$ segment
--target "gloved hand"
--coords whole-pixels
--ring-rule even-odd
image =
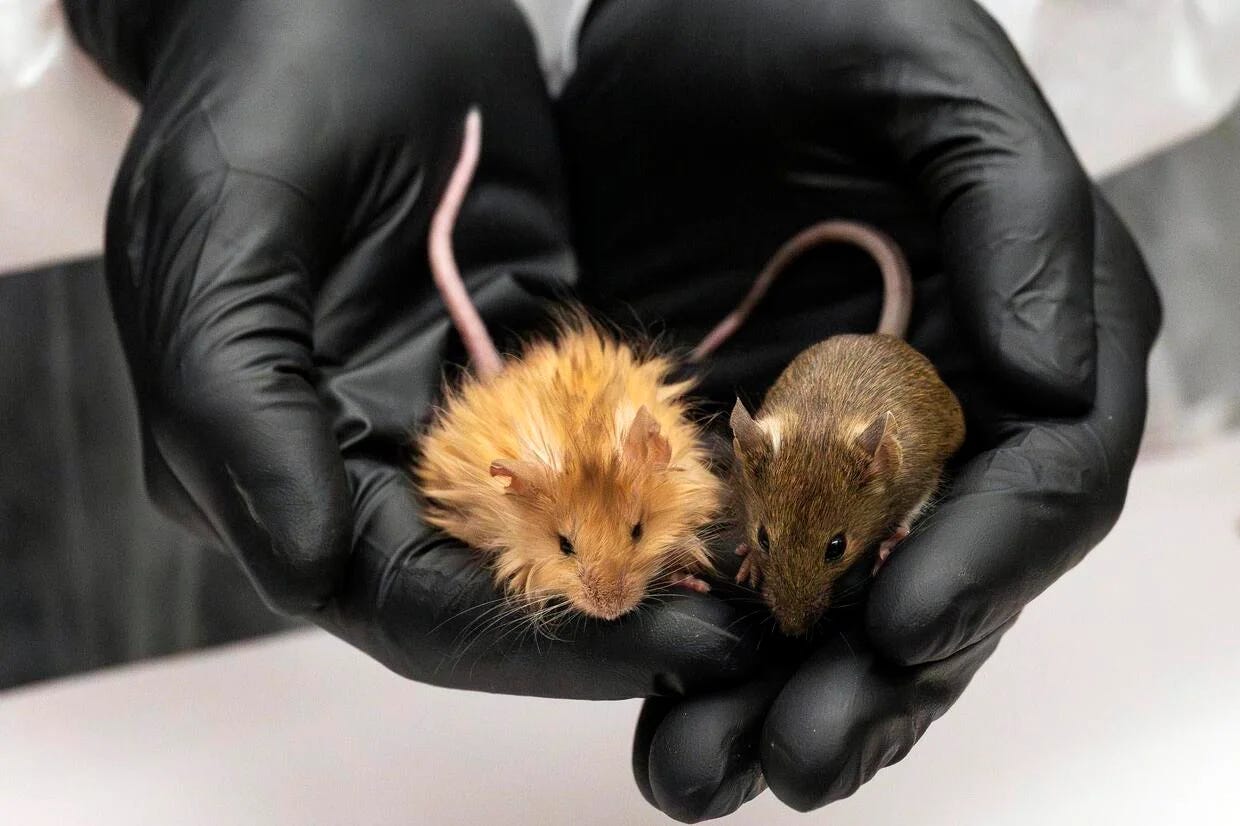
[[[646,799],[673,817],[689,822],[725,815],[768,785],[789,806],[806,811],[849,795],[882,768],[904,757],[929,724],[956,700],[1024,606],[1083,557],[1111,528],[1121,509],[1144,422],[1147,354],[1160,322],[1159,303],[1132,239],[1089,183],[1039,92],[1000,28],[968,0],[823,0],[819,2],[716,0],[705,13],[699,0],[600,0],[585,23],[575,75],[558,104],[584,287],[643,318],[662,317],[683,343],[691,344],[738,301],[767,257],[794,232],[817,220],[845,216],[879,225],[900,241],[911,259],[917,289],[909,340],[934,361],[965,407],[970,436],[942,502],[878,573],[865,608],[804,646],[773,646],[764,673],[745,685],[688,698],[648,700],[635,739],[634,770]],[[738,390],[752,406],[797,351],[831,334],[874,329],[881,284],[871,262],[852,248],[821,248],[784,274],[747,325],[718,354],[703,389],[725,413]]]
[[[677,595],[619,623],[581,622],[547,640],[507,613],[475,553],[423,527],[404,473],[410,431],[436,398],[444,363],[465,360],[430,279],[425,250],[429,217],[459,152],[464,114],[474,102],[485,112],[483,161],[458,225],[456,252],[481,311],[496,332],[527,329],[543,312],[546,293],[575,279],[552,113],[525,20],[506,0],[421,0],[388,4],[371,0],[65,0],[73,31],[109,74],[141,100],[142,114],[118,175],[108,214],[105,261],[112,302],[140,404],[148,486],[161,507],[230,548],[273,608],[306,616],[408,677],[437,684],[490,691],[588,698],[617,698],[705,689],[743,675],[754,654],[734,626],[735,611],[717,599]]]

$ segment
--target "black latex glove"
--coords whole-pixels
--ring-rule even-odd
[[[910,340],[935,361],[964,404],[971,434],[944,500],[879,573],[865,609],[803,648],[773,645],[765,675],[745,685],[693,698],[648,700],[638,727],[633,761],[638,784],[654,806],[685,822],[725,815],[768,785],[783,802],[805,811],[844,797],[908,752],[925,728],[955,701],[1024,605],[1080,560],[1110,529],[1120,512],[1144,421],[1147,355],[1159,323],[1159,304],[1133,241],[1087,180],[1047,106],[1000,28],[974,2],[907,0],[718,0],[704,6],[697,0],[605,0],[595,5],[580,42],[578,71],[558,105],[584,286],[641,318],[660,317],[689,344],[738,300],[762,264],[781,242],[814,220],[849,216],[891,231],[910,255],[917,285]],[[753,405],[798,350],[834,332],[873,330],[881,287],[872,263],[853,249],[818,249],[787,273],[741,332],[719,352],[704,389],[725,412],[737,390]]]
[[[231,548],[273,608],[306,616],[407,676],[436,684],[500,692],[591,698],[632,697],[716,687],[741,675],[754,656],[734,627],[735,612],[719,599],[673,596],[619,623],[578,622],[548,641],[501,613],[495,589],[472,551],[423,527],[404,473],[409,432],[437,395],[444,363],[465,359],[430,281],[425,245],[429,217],[458,153],[466,108],[482,105],[485,137],[481,167],[458,224],[457,255],[483,315],[497,332],[526,329],[543,311],[544,294],[575,279],[552,113],[524,18],[503,0],[183,0],[67,0],[74,32],[110,75],[140,99],[143,111],[118,176],[108,214],[106,257],[112,303],[139,398],[148,486],[161,507]]]

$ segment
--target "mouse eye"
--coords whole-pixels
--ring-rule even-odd
[[[769,553],[769,536],[764,525],[760,525],[758,532],[758,542],[761,549],[764,553]]]
[[[825,555],[828,561],[835,561],[841,558],[846,550],[847,544],[844,534],[841,533],[834,536],[827,544]]]
[[[637,522],[633,527],[631,533],[631,537],[634,542],[639,541],[643,534],[643,526],[641,522]]]
[[[575,549],[572,543],[568,538],[561,534],[559,537],[559,546],[562,553],[567,556],[571,556],[575,553]]]

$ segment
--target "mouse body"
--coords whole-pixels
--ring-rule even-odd
[[[964,421],[960,405],[928,360],[900,338],[889,334],[836,335],[804,350],[782,372],[753,417],[738,399],[731,416],[739,496],[743,503],[747,542],[739,580],[762,586],[762,593],[784,633],[803,635],[828,608],[850,595],[836,591],[842,576],[859,564],[876,570],[897,543],[903,539],[936,490],[946,461],[964,442]]]
[[[560,597],[584,614],[614,620],[636,607],[651,587],[710,567],[700,532],[717,513],[722,485],[713,473],[697,427],[690,421],[683,385],[667,381],[675,363],[656,355],[643,355],[583,319],[566,325],[555,339],[530,343],[491,380],[468,379],[446,392],[443,405],[422,438],[414,477],[427,502],[426,521],[490,556],[495,574],[510,592],[534,604]]]
[[[465,289],[452,252],[451,233],[481,151],[481,116],[475,108],[467,115],[460,157],[432,219],[428,248],[432,275],[470,357],[472,370],[456,386],[445,386],[442,403],[416,445],[413,475],[427,522],[485,554],[499,586],[539,617],[550,602],[598,619],[615,619],[636,608],[650,589],[664,583],[704,591],[709,587],[694,574],[711,569],[702,536],[721,506],[722,484],[710,469],[709,454],[685,396],[693,382],[670,379],[678,365],[646,343],[623,342],[579,310],[564,311],[554,338],[529,342],[517,356],[500,356]]]
[[[876,334],[836,335],[801,351],[783,370],[752,417],[739,398],[731,414],[736,480],[747,541],[737,550],[744,558],[736,579],[760,590],[782,630],[789,635],[804,635],[825,612],[856,594],[908,532],[937,489],[945,462],[964,442],[964,420],[960,405],[930,362],[904,341],[914,293],[908,264],[896,242],[878,229],[853,221],[829,220],[805,228],[777,250],[736,309],[714,328],[692,353],[692,361],[704,360],[741,326],[780,274],[805,251],[823,243],[842,242],[859,246],[873,256],[882,277],[885,298]],[[853,574],[861,564],[870,567],[860,582]]]

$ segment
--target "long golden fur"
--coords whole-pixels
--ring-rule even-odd
[[[709,457],[685,398],[691,382],[670,382],[676,363],[667,357],[635,349],[579,313],[566,314],[554,339],[530,342],[519,357],[507,357],[499,374],[485,381],[469,375],[456,387],[446,388],[444,401],[421,440],[413,476],[426,505],[425,520],[489,556],[498,582],[514,595],[535,603],[558,596],[588,615],[611,619],[634,608],[652,585],[683,571],[710,569],[700,533],[717,514],[723,488],[709,468]]]

